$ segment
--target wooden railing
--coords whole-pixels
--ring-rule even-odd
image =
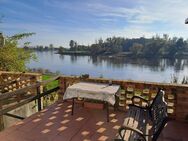
[[[4,93],[0,93],[0,120],[1,120],[0,124],[0,128],[1,130],[3,125],[2,116],[4,115],[20,119],[25,119],[22,116],[9,113],[11,111],[24,105],[36,100],[37,102],[37,106],[39,112],[42,108],[42,102],[41,98],[59,90],[59,86],[57,86],[51,89],[44,92],[43,91],[43,87],[50,83],[51,82],[59,79],[59,76],[54,77],[48,80],[42,81],[41,80],[41,75],[39,74],[27,74],[17,73],[14,75],[13,73],[9,73],[3,72],[5,73],[1,73],[1,82],[3,81],[0,86],[1,92],[5,92]],[[6,87],[6,93],[4,90]],[[7,74],[3,76],[2,74]],[[19,85],[14,85],[17,84]]]
[[[171,84],[161,83],[154,83],[144,82],[120,80],[113,80],[98,78],[87,78],[87,76],[82,77],[62,76],[58,76],[46,81],[41,81],[41,75],[36,74],[35,78],[30,75],[22,74],[16,74],[18,76],[13,76],[13,74],[9,73],[10,75],[7,74],[5,75],[12,78],[8,78],[2,75],[3,74],[1,71],[1,80],[7,83],[0,83],[1,90],[6,88],[6,92],[0,94],[0,116],[2,115],[17,116],[15,115],[10,115],[8,112],[32,101],[37,100],[38,110],[39,112],[42,108],[41,103],[41,97],[45,96],[51,93],[60,89],[60,94],[64,94],[65,91],[68,86],[81,81],[101,83],[107,83],[112,82],[113,84],[117,84],[121,86],[121,90],[119,98],[119,105],[121,109],[126,111],[128,108],[128,104],[132,103],[131,99],[134,95],[138,96],[142,96],[148,100],[152,100],[156,95],[159,87],[160,88],[164,89],[166,94],[165,98],[168,104],[168,112],[170,117],[177,120],[184,120],[182,121],[188,120],[188,85]],[[42,91],[42,87],[55,80],[59,80],[59,86],[45,92]],[[136,99],[135,103],[139,105],[144,105],[144,103]],[[26,77],[21,77],[23,75]]]
[[[98,78],[87,78],[77,77],[65,76],[61,76],[60,79],[60,90],[61,94],[63,94],[68,86],[78,82],[83,81],[101,83],[109,83],[110,81],[114,84],[117,84],[121,86],[121,93],[119,99],[119,105],[123,110],[127,110],[128,108],[128,104],[132,103],[131,99],[133,95],[141,96],[147,99],[152,101],[156,95],[159,87],[165,90],[165,98],[168,104],[168,112],[170,117],[177,120],[188,120],[188,85],[171,84],[163,83],[154,83],[144,82],[120,80],[113,80]],[[146,103],[142,103],[142,102],[138,100],[134,102],[139,105],[143,105]]]
[[[45,96],[53,92],[58,90],[59,88],[59,86],[56,87],[43,93],[40,89],[40,86],[44,86],[53,81],[59,79],[59,75],[48,80],[35,83],[36,84],[29,85],[23,88],[18,89],[14,91],[5,93],[0,95],[0,103],[1,107],[0,111],[0,115],[6,114],[8,112],[21,106],[30,102],[34,100],[38,100],[38,109],[40,112],[41,108],[41,97]],[[35,95],[26,93],[31,89],[36,89],[37,93]],[[19,100],[19,101],[17,100],[18,98]]]

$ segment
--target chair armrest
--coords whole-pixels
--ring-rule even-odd
[[[125,130],[130,130],[136,133],[141,137],[142,137],[143,140],[146,141],[145,134],[144,136],[143,132],[138,129],[131,127],[130,127],[126,125],[122,126],[121,126],[118,131],[120,137],[122,141],[124,141],[124,137],[125,135],[126,134],[122,135],[122,131],[124,130],[127,131]]]
[[[131,99],[133,102],[135,98],[136,100],[136,98],[141,100],[147,103],[149,102],[149,101],[140,96],[133,96]]]
[[[145,106],[147,107],[139,106],[134,104],[130,104],[127,106],[132,107],[130,106],[135,107],[145,110],[149,110],[149,107]]]
[[[147,103],[148,107],[149,105],[149,101],[143,98],[144,97],[137,96],[133,96],[131,99],[132,103],[134,103],[134,99],[138,99],[142,101]]]

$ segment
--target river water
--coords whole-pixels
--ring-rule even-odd
[[[180,82],[184,76],[188,76],[188,59],[153,59],[155,58],[147,59],[140,59],[118,58],[100,57],[82,56],[78,56],[62,55],[56,54],[53,52],[47,51],[49,52],[36,52],[36,55],[39,61],[32,61],[26,65],[29,68],[40,68],[47,69],[53,72],[58,72],[62,74],[69,75],[75,75],[88,74],[94,77],[100,77],[116,79],[137,80],[141,81],[158,82],[171,82],[173,75],[178,76]]]

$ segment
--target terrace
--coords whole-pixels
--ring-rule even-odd
[[[103,79],[79,77],[60,76],[47,81],[39,82],[41,78],[41,74],[19,74],[2,72],[1,77],[5,80],[8,87],[1,83],[1,93],[4,94],[0,96],[1,108],[0,112],[3,118],[8,115],[12,116],[15,114],[19,114],[17,109],[22,108],[25,104],[32,103],[33,100],[37,100],[37,112],[28,117],[23,120],[20,120],[0,133],[0,137],[2,141],[49,141],[54,141],[63,140],[68,141],[77,140],[75,141],[83,140],[87,141],[88,140],[112,140],[117,137],[118,129],[122,124],[125,117],[128,106],[126,105],[130,104],[130,98],[134,95],[140,95],[151,101],[155,97],[158,87],[165,89],[166,95],[165,99],[168,103],[168,113],[171,120],[164,129],[159,137],[159,141],[185,141],[188,137],[187,133],[188,125],[187,121],[188,115],[188,86],[186,85],[167,84],[157,83],[152,83],[118,80],[112,80],[112,84],[117,84],[121,86],[121,94],[119,104],[119,111],[114,111],[112,107],[110,107],[110,122],[106,122],[105,110],[101,109],[93,109],[82,107],[82,101],[77,100],[75,106],[74,115],[71,115],[71,101],[63,101],[61,97],[57,102],[43,109],[43,107],[41,103],[42,99],[41,97],[47,95],[51,92],[58,91],[59,95],[63,95],[67,87],[82,80],[83,81],[102,83],[108,83],[109,79]],[[54,80],[59,80],[59,86],[43,93],[43,86]],[[16,81],[17,85],[12,84],[14,79],[19,77],[22,81]],[[141,105],[143,104],[139,100],[137,104]],[[32,75],[32,81],[30,80]]]

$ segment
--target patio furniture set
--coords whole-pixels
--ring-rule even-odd
[[[163,90],[159,89],[159,90],[156,96],[152,102],[138,96],[133,96],[132,99],[132,104],[129,105],[129,109],[125,117],[124,122],[120,128],[119,129],[118,133],[119,135],[115,141],[147,141],[149,140],[156,141],[165,125],[167,124],[168,119],[167,108],[167,104],[164,97],[165,93]],[[117,102],[118,96],[119,98],[120,87],[119,85],[105,84],[97,83],[79,82],[68,87],[65,92],[64,95],[63,100],[72,99],[72,116],[74,113],[74,106],[75,98],[79,98],[96,100],[103,101],[106,106],[106,110],[107,122],[109,122],[109,104],[113,105],[115,110],[116,108]],[[134,103],[135,99],[139,99],[139,100],[144,102],[147,103],[146,106],[139,106]]]

